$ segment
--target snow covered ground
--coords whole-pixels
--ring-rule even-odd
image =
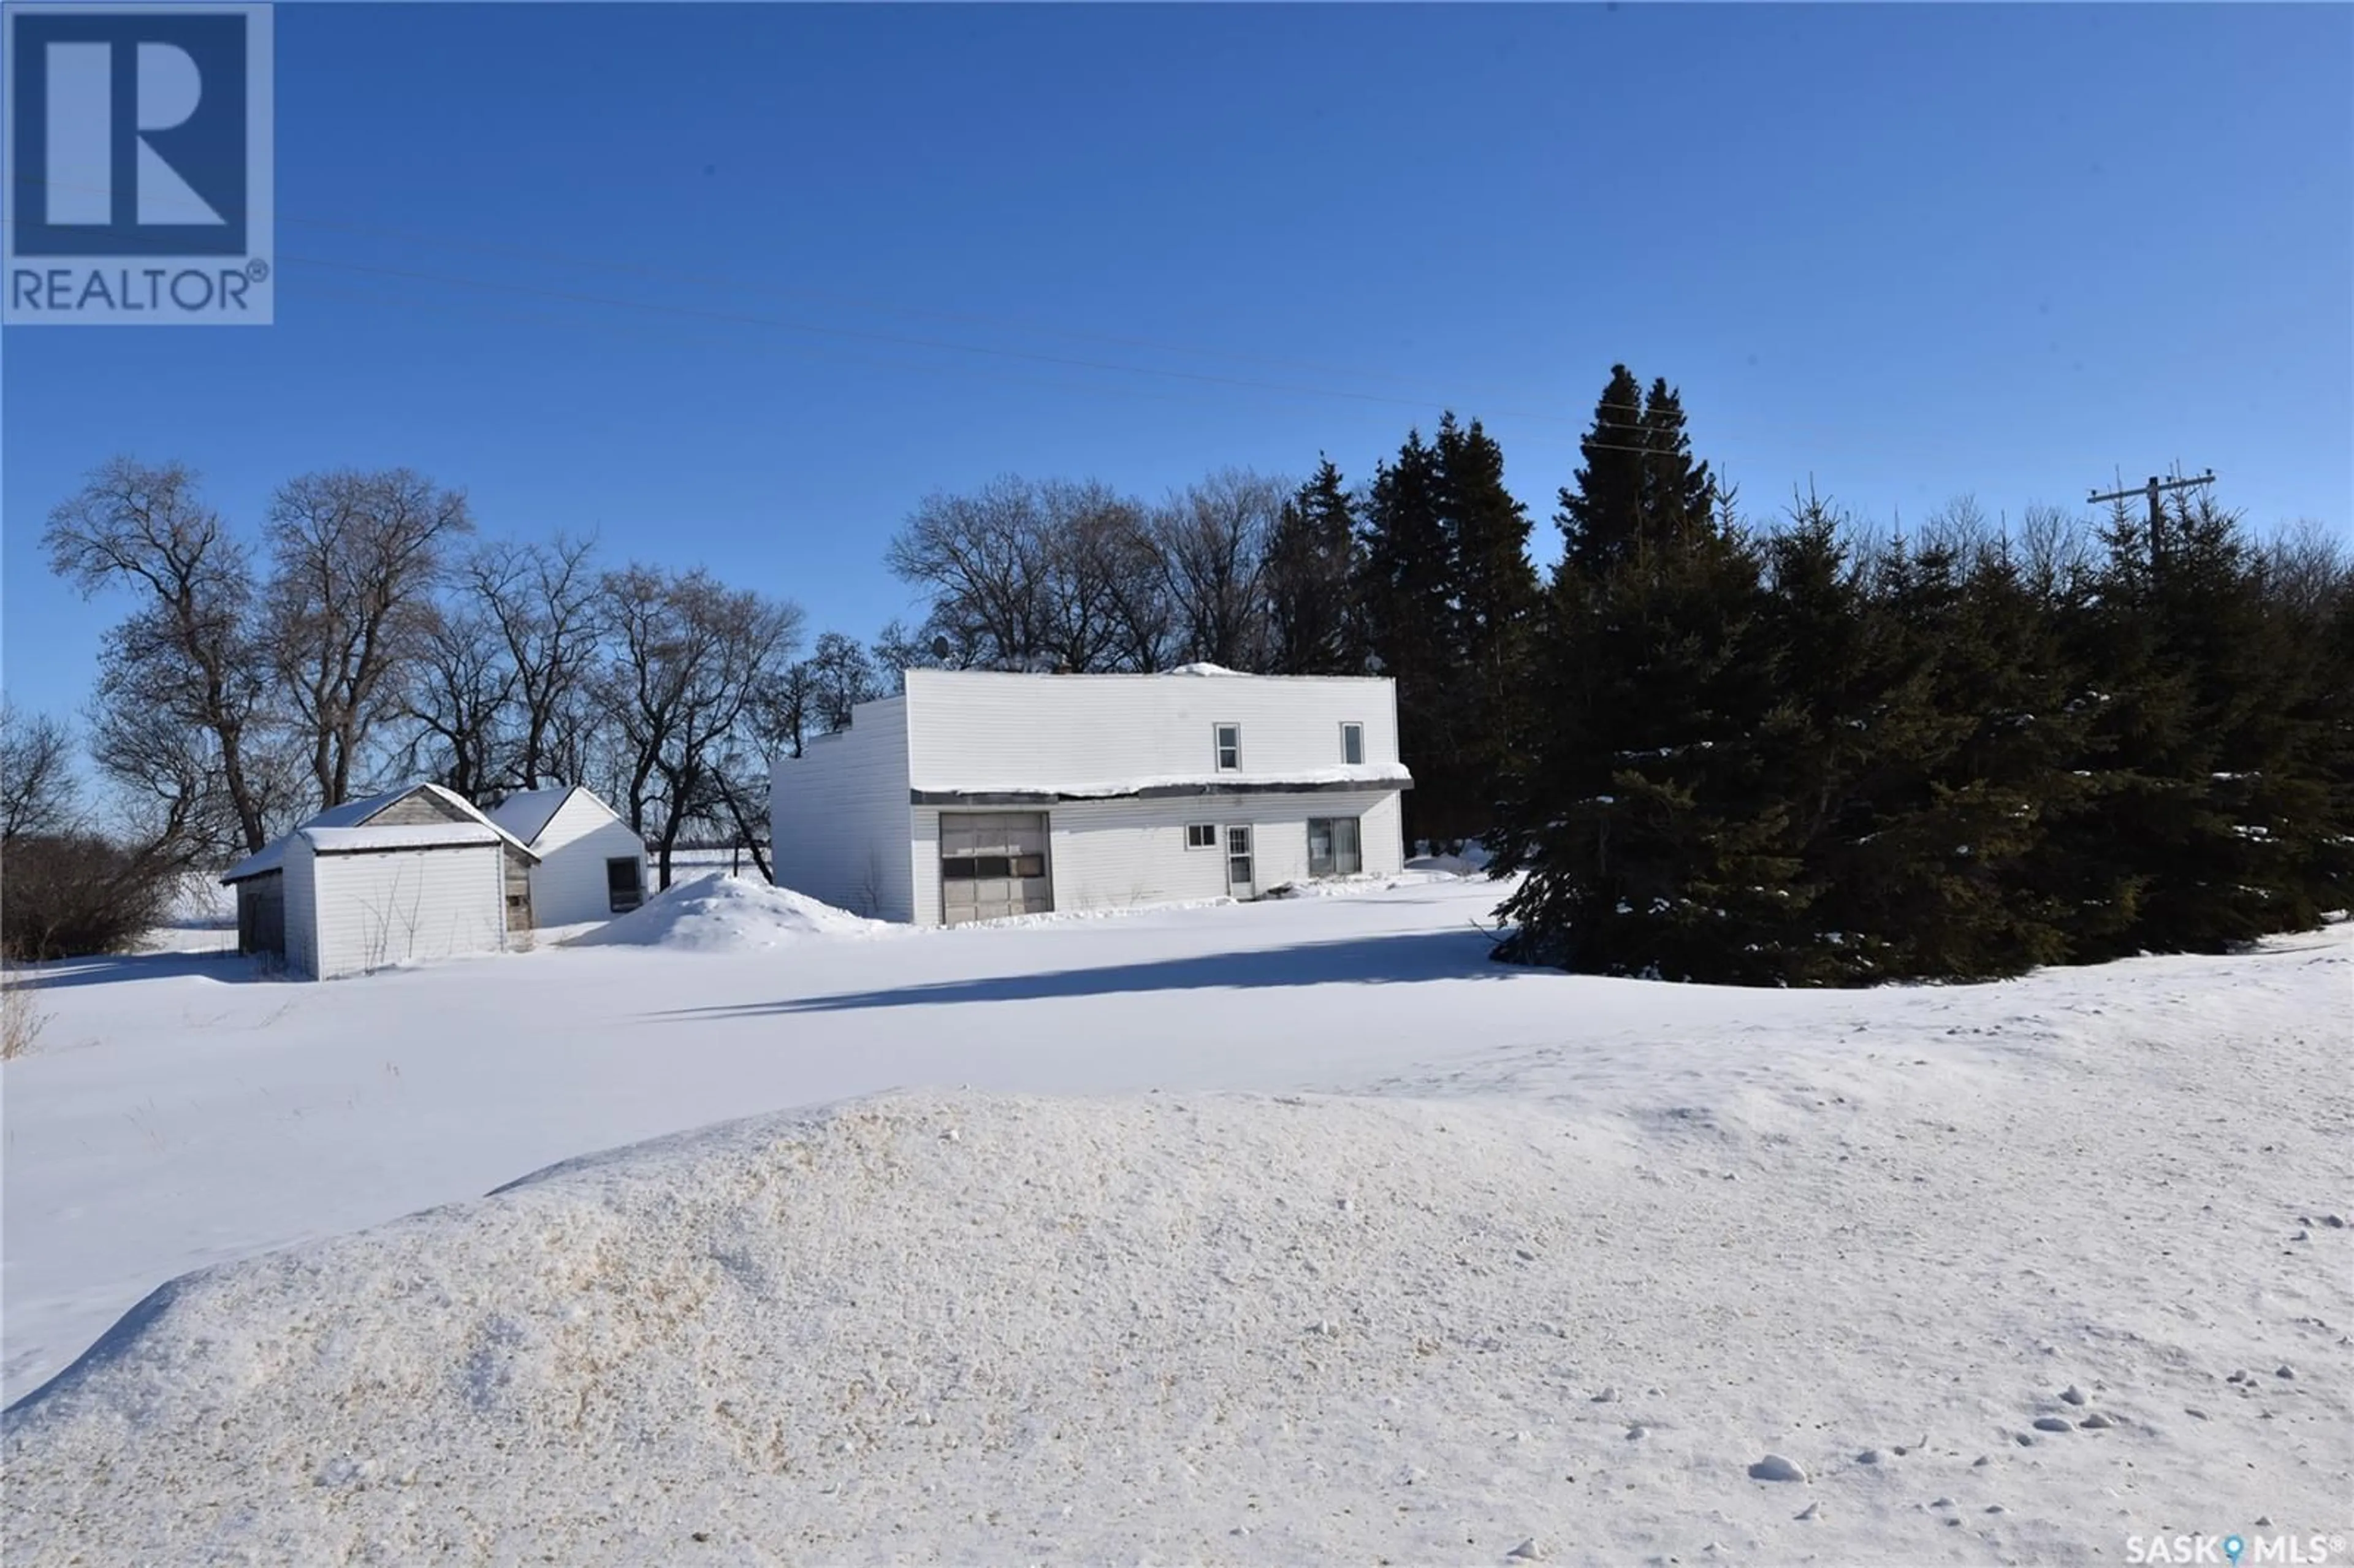
[[[33,1390],[136,1305],[94,1354],[8,1418],[5,1555],[14,1561],[1111,1561],[1504,1563],[1517,1547],[1553,1562],[2125,1563],[2136,1537],[2308,1537],[2343,1562],[2354,1488],[2354,1048],[2349,927],[2231,959],[2155,959],[1989,986],[1829,993],[1733,991],[1504,969],[1485,960],[1493,885],[1430,875],[1332,896],[945,932],[877,931],[712,887],[642,923],[656,945],[553,946],[323,985],[249,983],[238,959],[164,953],[55,969],[43,1050],[5,1068],[5,1338],[8,1396]]]

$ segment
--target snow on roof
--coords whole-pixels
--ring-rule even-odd
[[[281,869],[288,835],[273,841],[233,864],[220,877],[221,884],[228,885]]]
[[[1260,792],[1361,785],[1370,788],[1404,788],[1412,786],[1412,773],[1400,764],[1363,763],[1245,773],[1231,771],[1140,776],[1107,780],[1061,781],[1034,776],[993,778],[960,772],[951,781],[915,784],[917,790],[968,793],[1053,795],[1066,799],[1108,799],[1142,794]]]
[[[554,817],[578,787],[575,784],[511,794],[485,813],[493,825],[527,845],[535,842]]]
[[[486,826],[535,861],[539,858],[523,840],[499,826],[465,798],[444,787],[426,781],[325,809],[299,824],[293,832],[349,829],[364,824],[390,806],[421,791],[429,792],[472,821]],[[232,865],[219,879],[226,885],[281,869],[285,850],[294,833],[289,832]]]
[[[488,822],[451,822],[440,823],[370,825],[343,828],[305,826],[297,832],[320,853],[497,844],[507,841],[507,835]]]
[[[909,683],[982,682],[1050,683],[1163,683],[1174,679],[1212,676],[1263,684],[1289,686],[1394,683],[1388,675],[1276,674],[1242,671],[1204,662],[1197,662],[1165,670],[1150,672],[1096,672],[1074,673],[917,667],[900,672]]]

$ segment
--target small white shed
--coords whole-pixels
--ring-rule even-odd
[[[404,961],[504,948],[511,933],[529,929],[533,919],[527,874],[538,857],[456,793],[423,783],[325,810],[230,869],[222,879],[239,894],[241,950],[281,954],[291,974],[330,980]]]
[[[492,821],[539,857],[530,872],[531,903],[536,923],[544,927],[600,922],[640,906],[647,883],[644,844],[625,821],[593,792],[577,784],[510,795],[487,812]]]
[[[298,829],[285,856],[287,960],[289,969],[323,980],[411,960],[502,948],[507,935],[504,877],[505,842],[488,824],[438,824]]]

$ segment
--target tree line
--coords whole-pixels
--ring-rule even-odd
[[[0,765],[10,779],[6,844],[13,882],[48,846],[67,861],[102,843],[143,878],[220,863],[261,847],[301,818],[394,782],[426,778],[484,803],[547,785],[586,783],[616,806],[648,842],[667,886],[675,847],[702,832],[751,838],[765,821],[769,758],[848,722],[849,709],[884,688],[872,655],[857,640],[829,631],[802,656],[803,611],[790,601],[729,586],[709,571],[603,560],[594,539],[481,540],[465,495],[405,469],[299,475],[274,491],[257,528],[240,530],[207,503],[186,466],[116,458],[52,510],[44,537],[51,569],[85,596],[123,593],[133,608],[108,633],[85,726],[89,759],[122,810],[100,833],[61,724],[14,713],[0,726]]]
[[[1617,371],[1604,393],[1557,518],[1564,548],[1529,629],[1528,679],[1508,724],[1490,841],[1498,872],[1528,874],[1504,907],[1510,956],[1590,971],[1776,985],[1988,977],[2150,951],[2221,950],[2266,934],[2308,927],[2354,901],[2354,576],[2339,542],[2311,526],[2261,541],[2207,492],[2176,496],[2154,520],[2120,503],[2104,520],[2032,509],[2013,532],[1963,503],[1909,535],[1873,534],[1808,493],[1772,527],[1744,525],[1686,438],[1672,392]]]
[[[886,639],[895,663],[1146,673],[1196,660],[1275,674],[1389,674],[1396,683],[1409,840],[1485,844],[1497,874],[1524,874],[1502,908],[1505,958],[1598,972],[1774,985],[1995,976],[2155,949],[2212,951],[2354,905],[2354,576],[2339,542],[2311,525],[2262,540],[2208,493],[2174,498],[2156,524],[2122,504],[2103,518],[2041,506],[2003,525],[1962,501],[1908,532],[1872,528],[1810,493],[1758,519],[1695,451],[1679,392],[1614,366],[1557,503],[1557,558],[1538,570],[1528,512],[1505,487],[1502,450],[1479,421],[1443,417],[1351,487],[1328,460],[1301,484],[1225,472],[1151,506],[1094,483],[1013,480],[924,502],[891,545],[891,567],[930,596],[927,619]]]
[[[1004,479],[922,499],[886,546],[885,563],[924,603],[868,643],[830,630],[803,652],[800,608],[694,571],[602,560],[593,539],[479,541],[465,497],[405,470],[308,474],[281,486],[250,535],[206,506],[186,468],[114,460],[53,511],[46,538],[53,568],[85,594],[129,588],[135,608],[110,634],[86,736],[96,771],[136,809],[106,845],[139,863],[195,864],[252,850],[300,817],[393,779],[431,778],[480,800],[556,783],[587,783],[620,808],[660,858],[705,830],[758,842],[770,758],[799,753],[916,667],[1149,673],[1200,662],[1269,674],[1384,674],[1395,679],[1410,840],[1486,845],[1497,874],[1524,874],[1504,906],[1503,957],[1602,972],[1776,984],[1995,975],[2144,950],[2209,949],[2312,922],[2354,900],[2354,567],[2318,528],[2260,540],[2208,493],[2177,496],[2159,519],[2032,507],[2011,527],[1959,503],[1908,533],[1872,528],[1812,493],[1757,519],[1694,449],[1678,391],[1614,366],[1553,515],[1559,554],[1540,571],[1528,509],[1506,488],[1503,450],[1476,418],[1415,431],[1354,485],[1327,459],[1304,482],[1223,469],[1150,503],[1097,481]],[[61,727],[12,716],[1,727],[12,879],[30,845],[87,835]]]

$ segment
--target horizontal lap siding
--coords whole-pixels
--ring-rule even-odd
[[[1125,779],[1199,776],[1215,771],[1214,726],[1231,722],[1242,726],[1240,779],[1344,766],[1341,724],[1363,724],[1365,765],[1397,763],[1394,688],[1387,680],[1361,678],[1140,677],[1068,677],[913,671],[907,673],[911,781],[921,789],[1051,789]]]
[[[1402,868],[1400,795],[1394,791],[1205,797],[1193,800],[1062,802],[1044,809],[1049,818],[1049,865],[1056,910],[1108,909],[1225,895],[1225,827],[1252,825],[1259,890],[1308,877],[1306,823],[1310,817],[1358,817],[1365,874],[1392,875]],[[916,809],[916,920],[937,925],[941,918],[938,874],[938,809]],[[1210,823],[1219,828],[1218,848],[1187,850],[1184,831],[1190,823]]]
[[[917,918],[917,883],[911,877],[908,743],[906,699],[890,699],[857,707],[851,729],[810,744],[801,758],[781,758],[773,766],[771,792],[771,862],[777,885],[857,913],[897,921]],[[937,859],[929,870],[930,920],[938,921]]]
[[[577,791],[555,812],[532,846],[543,858],[532,873],[533,908],[535,924],[546,927],[604,921],[612,918],[606,863],[609,859],[635,858],[640,863],[641,887],[648,887],[643,845],[629,827],[594,799]]]
[[[333,978],[408,960],[501,949],[504,940],[504,851],[500,844],[314,856],[319,977]]]

